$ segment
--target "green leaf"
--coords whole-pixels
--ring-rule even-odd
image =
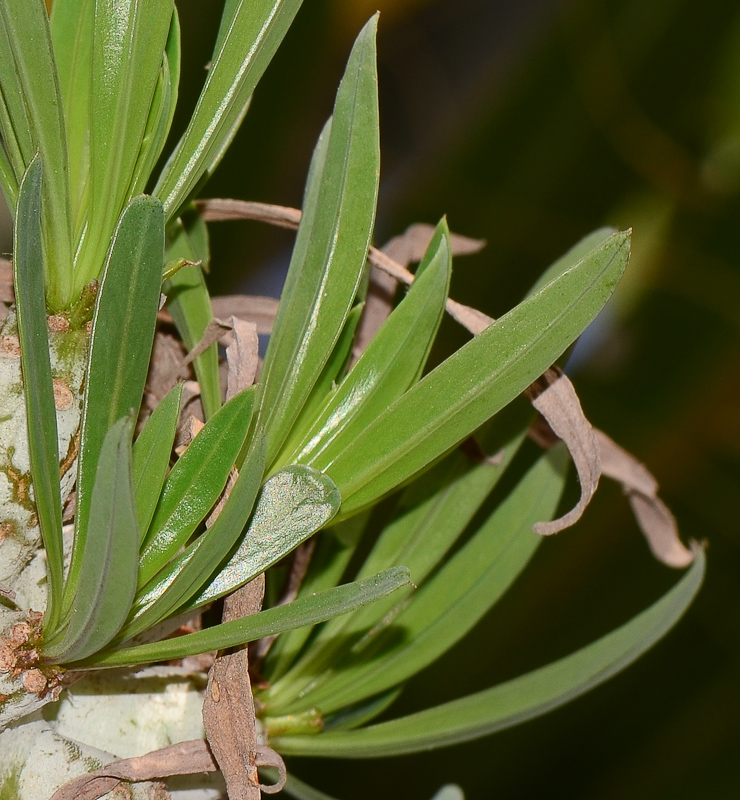
[[[514,429],[516,433],[505,438],[498,463],[472,465],[466,455],[455,452],[409,487],[401,498],[397,515],[384,529],[359,571],[359,579],[400,563],[408,568],[415,586],[422,585],[426,577],[444,558],[504,473],[518,449],[524,436],[518,424]],[[308,691],[312,690],[333,677],[336,665],[349,650],[371,630],[379,631],[392,623],[400,605],[412,592],[407,588],[393,597],[324,626],[314,637],[309,648],[288,673],[279,679],[270,675],[270,687],[259,696],[269,712],[281,714]],[[494,444],[491,452],[496,452],[500,443],[491,434],[487,443]]]
[[[292,603],[176,638],[100,654],[75,665],[75,669],[119,667],[184,657],[210,651],[233,647],[268,636],[276,635],[294,628],[317,624],[338,615],[347,613],[398,589],[409,582],[408,572],[403,567],[398,567],[371,578],[331,589],[296,601]]]
[[[95,305],[85,393],[78,465],[76,523],[71,565],[65,589],[65,608],[69,607],[76,585],[90,515],[92,487],[104,436],[114,423],[122,417],[139,410],[149,365],[158,309],[164,249],[164,217],[161,204],[154,198],[141,196],[131,201],[122,216],[114,236]]]
[[[705,569],[705,555],[700,553],[689,571],[676,586],[651,607],[620,628],[569,656],[496,687],[405,717],[353,731],[328,732],[317,736],[283,737],[272,740],[271,745],[283,755],[318,756],[348,758],[369,758],[405,754],[468,741],[512,726],[541,715],[577,697],[610,678],[634,661],[667,633],[687,609],[700,587]]]
[[[115,423],[107,433],[101,450],[92,497],[94,512],[90,517],[79,576],[68,625],[62,636],[42,647],[42,657],[49,664],[87,658],[103,648],[116,634],[127,617],[135,593],[138,562],[139,539],[131,471],[131,440],[134,424],[134,416],[127,416]]]
[[[188,446],[181,458],[176,462],[167,478],[147,534],[144,540],[139,571],[139,586],[146,584],[177,552],[187,541],[221,496],[241,448],[250,422],[254,400],[254,389],[250,387],[233,397],[206,425]]]
[[[307,573],[300,587],[298,597],[331,588],[339,583],[364,532],[369,517],[368,513],[362,513],[327,529],[318,536]],[[312,628],[301,628],[279,637],[269,650],[262,670],[272,683],[282,677],[295,660],[312,632]]]
[[[171,314],[186,347],[190,351],[200,341],[207,326],[213,317],[213,312],[203,273],[209,262],[208,235],[206,224],[197,213],[189,213],[168,227],[169,240],[166,255],[166,264],[181,258],[194,262],[202,262],[202,266],[195,264],[183,267],[164,283],[163,290],[168,299],[167,307]],[[217,345],[214,343],[192,362],[201,390],[201,398],[206,419],[214,415],[221,405],[221,391],[219,374]]]
[[[157,576],[139,592],[132,609],[131,618],[121,631],[121,640],[132,637],[152,627],[175,612],[200,592],[214,574],[221,563],[229,554],[242,533],[254,506],[264,473],[265,461],[265,446],[263,438],[257,437],[253,442],[250,452],[218,517],[209,529],[199,536],[175,565],[175,571],[169,573],[163,591]]]
[[[323,133],[315,152],[305,196],[303,214],[273,333],[270,340],[262,374],[259,426],[266,431],[268,438],[268,465],[279,452],[331,353],[345,323],[362,277],[374,221],[379,172],[378,114],[374,38],[377,19],[373,18],[358,36],[338,92],[331,125]]]
[[[45,627],[53,630],[58,620],[63,582],[63,557],[62,518],[56,414],[50,361],[44,289],[42,212],[42,164],[40,156],[36,156],[31,163],[20,186],[14,229],[13,262],[17,320],[20,343],[31,473],[35,506],[46,553],[49,587]]]
[[[63,103],[69,158],[71,209],[74,239],[79,239],[87,219],[87,200],[89,192],[90,140],[90,98],[92,74],[92,48],[94,28],[94,0],[54,0],[50,21],[51,33],[59,76],[60,90]]]
[[[531,296],[539,291],[562,274],[576,265],[585,258],[595,249],[604,243],[611,236],[616,233],[614,228],[605,226],[592,232],[581,239],[562,256],[550,265],[540,276],[526,296]]]
[[[301,4],[301,0],[240,0],[237,7],[231,2],[226,10],[226,18],[232,18],[228,29],[222,26],[219,36],[220,48],[212,62],[207,79],[186,132],[166,165],[154,191],[155,195],[162,199],[168,220],[173,218],[198,185],[202,177],[210,171],[225,151],[224,143],[232,138],[245,111],[249,98],[277,49]]]
[[[339,488],[343,499],[342,516],[347,516],[373,502],[413,475],[464,438],[518,395],[557,359],[601,309],[612,293],[627,263],[629,251],[629,234],[614,234],[575,266],[499,319],[415,385],[362,432],[326,469]]]
[[[146,422],[133,447],[133,484],[136,501],[138,526],[143,541],[148,530],[158,502],[169,466],[170,458],[179,419],[183,384],[178,384],[162,399]]]
[[[333,677],[302,702],[322,709],[322,713],[329,713],[377,694],[399,684],[428,666],[460,640],[505,593],[530,560],[542,538],[533,532],[532,525],[554,515],[564,485],[568,462],[567,453],[562,447],[550,451],[539,460],[466,544],[414,595],[412,601],[395,616],[391,625],[383,627],[381,635],[359,641],[349,658],[335,666]]]
[[[420,272],[407,295],[386,321],[335,393],[316,417],[316,422],[291,460],[323,469],[377,417],[419,379],[443,315],[448,291],[451,268],[451,252],[447,225],[443,220],[435,233],[420,266]]]
[[[76,287],[79,292],[84,285],[99,275],[111,235],[121,211],[130,198],[129,192],[153,100],[170,31],[173,11],[173,0],[159,0],[153,3],[142,3],[135,0],[98,0],[95,4],[95,14],[92,56],[91,105],[95,112],[90,115],[90,196],[88,226],[76,259]]]
[[[341,499],[333,482],[325,475],[309,467],[297,465],[285,468],[270,478],[264,486],[248,529],[241,544],[225,566],[208,586],[192,603],[193,607],[202,605],[233,591],[267,569],[328,523],[340,506]]]
[[[62,105],[47,12],[43,0],[4,0],[0,5],[0,87],[14,133],[3,127],[3,136],[18,179],[38,151],[45,166],[43,211],[46,231],[45,239],[47,303],[52,308],[59,311],[72,301],[72,234],[67,147]]]

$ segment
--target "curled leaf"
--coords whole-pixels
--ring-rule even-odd
[[[627,495],[635,517],[648,542],[649,547],[657,559],[671,567],[684,568],[695,560],[698,549],[694,543],[689,549],[680,540],[675,519],[668,508],[657,495],[658,483],[648,469],[631,454],[622,448],[603,432],[597,429],[593,432],[599,447],[603,474],[619,482]]]
[[[215,316],[225,319],[232,316],[252,322],[256,325],[258,334],[271,334],[276,317],[279,303],[277,299],[269,297],[237,295],[210,298]]]
[[[551,535],[572,526],[580,519],[597,488],[601,473],[600,452],[594,430],[584,414],[572,383],[558,367],[552,367],[525,392],[535,408],[540,413],[553,433],[566,444],[577,471],[581,488],[580,501],[567,513],[554,521],[537,523],[533,528],[539,535]]]

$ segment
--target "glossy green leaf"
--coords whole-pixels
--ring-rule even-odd
[[[300,597],[338,585],[362,536],[368,520],[368,513],[363,513],[328,528],[317,539],[308,571],[300,587],[298,597]],[[270,648],[261,671],[273,682],[282,677],[295,660],[312,632],[312,628],[301,628],[279,637]]]
[[[95,13],[92,55],[91,105],[94,110],[90,117],[90,195],[87,231],[77,255],[75,280],[78,291],[87,283],[98,276],[108,248],[109,239],[121,211],[130,198],[129,192],[151,108],[169,35],[173,11],[173,0],[158,0],[152,3],[143,3],[132,0],[99,0],[95,4]]]
[[[179,418],[183,384],[177,384],[160,402],[147,420],[133,447],[133,483],[136,502],[138,527],[143,541],[147,532],[159,500],[168,469]]]
[[[227,18],[231,17],[231,24],[219,35],[220,48],[212,62],[207,79],[186,132],[166,165],[154,191],[155,195],[162,199],[168,219],[173,218],[201,180],[223,153],[225,140],[231,138],[254,89],[272,58],[301,4],[300,0],[240,0],[237,7],[231,2],[226,10]]]
[[[324,715],[324,730],[350,730],[366,724],[389,708],[401,694],[403,687],[396,687],[374,697],[356,704],[342,708],[334,714]]]
[[[265,463],[265,448],[264,439],[256,438],[228,498],[215,522],[194,542],[179,563],[173,577],[168,576],[165,591],[159,591],[156,577],[137,594],[129,621],[121,632],[121,638],[130,638],[148,629],[177,611],[201,591],[207,584],[239,539],[253,509],[264,473]]]
[[[629,665],[664,636],[685,612],[699,589],[705,571],[705,557],[701,552],[692,566],[679,583],[651,607],[615,631],[565,658],[493,688],[405,717],[353,731],[328,732],[317,736],[283,737],[272,740],[270,745],[284,755],[321,756],[347,758],[366,758],[399,755],[463,742],[507,728],[541,715],[570,701],[605,681]]]
[[[444,312],[451,271],[451,252],[447,225],[443,220],[435,233],[420,266],[421,271],[404,299],[388,318],[340,386],[317,416],[315,424],[291,460],[323,469],[377,417],[419,379]]]
[[[62,309],[72,300],[72,231],[69,186],[69,171],[64,118],[47,12],[43,0],[4,0],[0,5],[0,85],[13,129],[13,135],[3,129],[3,136],[11,156],[16,142],[17,154],[10,163],[22,159],[22,174],[38,150],[42,158],[45,170],[43,211],[46,231],[45,239],[47,302],[52,309]],[[21,164],[14,163],[17,179]]]
[[[465,455],[457,451],[411,485],[402,496],[396,517],[386,526],[356,576],[362,578],[401,563],[409,569],[415,586],[421,586],[427,576],[444,558],[504,473],[524,438],[519,428],[514,428],[517,432],[505,445],[496,464],[483,463],[473,466]],[[399,604],[412,593],[407,589],[366,609],[327,624],[314,636],[310,647],[289,672],[279,679],[270,675],[270,686],[261,696],[261,700],[270,711],[282,714],[304,695],[333,677],[336,665],[369,630],[379,631],[392,623]]]
[[[350,312],[337,342],[321,374],[317,380],[296,421],[281,454],[276,460],[276,464],[284,465],[294,462],[293,455],[312,427],[320,410],[337,390],[337,385],[351,355],[356,331],[362,315],[364,304],[354,305]]]
[[[80,572],[68,624],[61,638],[51,640],[42,650],[42,656],[47,663],[58,663],[85,658],[97,652],[113,639],[126,618],[135,594],[139,540],[131,470],[131,440],[134,424],[134,416],[127,416],[115,423],[106,435],[100,454],[92,496],[94,513],[90,516]]]
[[[518,395],[556,360],[595,316],[611,295],[627,263],[629,251],[629,233],[614,234],[575,266],[499,319],[415,385],[370,425],[326,469],[338,486],[343,499],[342,515],[346,516],[371,503],[413,475],[464,438]]]
[[[60,89],[63,102],[69,157],[71,208],[75,241],[81,234],[87,218],[86,200],[89,192],[89,147],[92,50],[95,0],[54,0],[50,20],[51,33],[59,76]]]
[[[159,642],[121,649],[89,658],[83,664],[76,664],[75,668],[103,668],[124,666],[185,657],[190,655],[233,647],[268,636],[279,634],[294,628],[317,624],[338,615],[347,613],[398,589],[409,582],[408,571],[399,566],[369,579],[330,589],[285,605],[183,636]]]
[[[42,162],[38,155],[31,163],[21,184],[14,228],[13,262],[17,320],[21,351],[21,365],[23,379],[30,461],[34,500],[47,558],[49,589],[45,626],[52,629],[58,620],[63,582],[63,554],[62,519],[56,413],[50,361],[44,288],[42,211]]]
[[[592,232],[581,239],[562,256],[550,265],[541,275],[529,291],[527,296],[531,296],[539,291],[562,274],[576,265],[594,250],[605,242],[608,238],[616,233],[614,228],[605,226]]]
[[[536,522],[553,518],[564,485],[568,461],[564,447],[550,451],[539,460],[472,537],[413,597],[412,602],[395,615],[391,625],[383,628],[381,635],[358,642],[349,658],[335,666],[334,676],[306,701],[328,713],[370,697],[397,685],[425,668],[459,641],[504,594],[528,563],[542,539],[531,528]]]
[[[248,529],[241,544],[225,566],[191,605],[200,606],[237,589],[278,561],[330,521],[340,507],[341,499],[333,482],[325,475],[309,467],[295,465],[286,468],[272,476],[264,486]]]
[[[167,307],[171,314],[186,347],[190,350],[200,341],[207,326],[213,317],[213,312],[203,273],[209,262],[208,235],[206,225],[200,216],[193,212],[185,215],[168,227],[169,238],[166,255],[166,263],[182,258],[189,261],[202,263],[183,267],[164,283],[163,290],[168,299]],[[207,419],[214,415],[221,405],[221,391],[219,374],[217,344],[213,344],[194,360],[193,364],[201,390],[201,398]]]
[[[82,430],[78,466],[75,540],[65,594],[65,608],[69,606],[76,585],[90,514],[92,488],[103,438],[114,422],[132,412],[138,413],[148,370],[157,317],[164,250],[164,217],[161,204],[154,198],[141,196],[132,200],[122,216],[114,236],[95,305],[83,408]]]
[[[249,427],[254,400],[254,389],[250,387],[235,396],[211,419],[190,444],[171,470],[162,489],[161,496],[143,544],[139,574],[139,587],[145,585],[178,551],[188,540],[222,494]]]
[[[314,155],[304,202],[303,214],[273,333],[269,344],[262,375],[259,425],[266,431],[268,438],[268,464],[272,463],[321,373],[337,341],[349,313],[363,273],[374,221],[379,172],[378,114],[374,39],[377,20],[373,18],[358,36],[338,92],[331,124],[323,133]]]

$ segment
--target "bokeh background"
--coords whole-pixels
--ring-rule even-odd
[[[543,269],[581,236],[603,224],[634,228],[634,253],[628,274],[610,305],[577,351],[571,370],[589,418],[652,467],[686,537],[709,542],[707,584],[677,629],[635,665],[596,691],[538,720],[477,742],[425,755],[367,762],[294,761],[296,774],[342,800],[426,800],[445,782],[458,782],[470,800],[531,800],[545,796],[573,800],[716,800],[740,797],[740,537],[736,511],[740,490],[740,3],[718,0],[308,0],[254,98],[247,121],[206,193],[298,206],[312,146],[328,113],[352,40],[368,16],[380,7],[379,56],[383,168],[376,244],[418,221],[435,222],[445,213],[453,230],[489,241],[482,254],[458,260],[453,280],[452,296],[496,316],[516,302]],[[408,711],[481,689],[563,656],[617,626],[658,598],[679,576],[651,559],[618,488],[604,483],[581,524],[544,545],[515,587],[462,645],[410,683],[394,711]],[[278,294],[290,252],[292,235],[251,222],[212,225],[212,290]],[[198,93],[216,32],[221,1],[179,0],[184,39],[183,98],[175,125],[182,128]],[[452,323],[443,328],[440,356],[465,341]]]

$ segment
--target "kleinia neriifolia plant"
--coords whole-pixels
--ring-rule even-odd
[[[448,298],[452,257],[479,249],[480,243],[450,233],[446,223],[413,226],[381,251],[371,246],[380,175],[374,17],[359,34],[311,162],[301,210],[234,200],[197,199],[247,113],[252,93],[301,5],[300,0],[227,0],[205,83],[187,128],[156,175],[176,107],[181,56],[178,11],[172,0],[54,0],[0,0],[0,188],[14,219],[12,260],[1,263],[6,295],[0,345],[0,797],[38,800],[104,796],[124,780],[134,797],[168,797],[161,779],[189,774],[171,787],[172,796],[249,798],[282,788],[299,799],[320,796],[286,771],[282,756],[371,757],[407,753],[475,738],[546,712],[600,683],[640,655],[676,622],[698,589],[705,563],[699,547],[685,548],[647,470],[585,420],[572,385],[555,364],[609,299],[628,261],[630,233],[598,229],[551,266],[522,301],[497,321]],[[567,658],[488,690],[408,716],[371,723],[394,702],[405,682],[457,643],[510,587],[545,536],[577,521],[603,472],[621,482],[656,555],[674,567],[692,567],[668,594],[630,622]],[[224,219],[256,219],[298,230],[280,305],[263,298],[209,297],[203,276],[209,260],[207,223]],[[425,366],[442,317],[447,311],[474,335],[466,345],[432,370]],[[577,468],[582,496],[575,508],[557,516],[569,453]],[[258,333],[271,334],[263,363],[258,356]],[[223,614],[221,623],[200,615],[209,606]],[[449,786],[438,797],[459,797]]]

